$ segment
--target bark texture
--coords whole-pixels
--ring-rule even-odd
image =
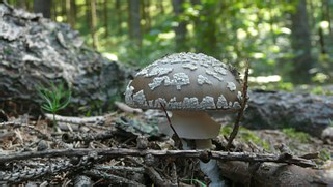
[[[72,87],[72,94],[71,105],[63,112],[69,114],[85,113],[91,111],[101,111],[110,109],[111,104],[114,99],[122,95],[123,85],[125,82],[125,74],[117,62],[108,60],[95,51],[88,48],[79,37],[79,33],[71,29],[69,25],[61,23],[56,23],[44,18],[39,14],[28,13],[21,10],[15,10],[0,3],[0,107],[7,112],[40,113],[39,104],[41,100],[37,94],[37,85],[46,85],[52,82],[56,84],[63,83],[67,86]]]
[[[333,97],[323,96],[318,96],[307,93],[297,93],[277,91],[258,91],[249,91],[249,99],[248,106],[245,112],[242,125],[247,128],[252,129],[272,129],[293,128],[300,131],[306,132],[314,136],[319,137],[321,136],[323,130],[330,126],[330,120],[332,120],[333,112]]]
[[[272,163],[255,163],[251,164],[243,162],[235,161],[230,162],[219,162],[219,166],[223,174],[234,182],[243,186],[267,187],[282,186],[307,186],[316,187],[333,186],[333,178],[330,174],[330,170],[321,170],[309,168],[303,168],[295,165],[291,165]]]

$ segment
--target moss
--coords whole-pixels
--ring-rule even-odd
[[[310,91],[312,93],[316,95],[332,96],[333,96],[333,91],[332,91],[329,89],[325,88],[322,86],[317,86],[313,87]]]
[[[237,136],[241,141],[246,142],[252,141],[254,143],[258,145],[263,147],[264,149],[268,150],[270,146],[269,147],[269,143],[261,138],[255,133],[254,132],[244,128],[240,127],[239,131],[238,132]],[[228,126],[226,127],[225,127],[220,130],[220,134],[229,137],[233,129],[232,127]]]
[[[233,129],[233,128],[229,126],[226,126],[220,129],[220,133],[218,134],[225,136],[229,136],[231,133]]]
[[[325,149],[321,149],[319,153],[319,159],[323,161],[327,161],[331,159],[331,154],[329,150],[324,148]]]
[[[289,128],[285,129],[283,129],[283,133],[287,135],[289,138],[299,141],[301,143],[309,143],[310,141],[310,135],[306,133],[302,132],[297,132],[295,129]]]

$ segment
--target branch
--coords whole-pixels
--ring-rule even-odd
[[[226,147],[227,150],[229,150],[231,146],[233,141],[237,134],[239,129],[239,123],[243,115],[244,111],[246,107],[247,100],[248,100],[247,92],[248,84],[247,86],[248,72],[248,61],[246,61],[246,67],[244,77],[244,81],[243,85],[242,94],[241,108],[239,112],[238,113],[236,120],[234,124],[234,126],[233,130],[228,139],[228,143]]]
[[[182,149],[183,149],[183,145],[181,139],[178,134],[174,128],[170,117],[165,108],[164,104],[160,102],[160,105],[162,109],[165,114],[165,115],[168,120],[169,124],[171,128],[174,133],[173,139],[174,138],[175,140],[175,144],[177,148]]]
[[[76,117],[68,116],[54,115],[55,120],[58,121],[64,122],[77,124],[92,123],[97,123],[95,122],[100,121],[104,122],[106,117],[105,116],[101,116],[85,117]],[[49,119],[53,119],[53,114],[50,114],[46,113],[45,116]]]
[[[41,151],[37,152],[33,151],[16,153],[8,153],[0,154],[0,164],[3,164],[9,162],[21,160],[26,160],[34,158],[40,158],[69,157],[73,157],[84,156],[93,153],[113,158],[124,158],[129,156],[136,157],[143,157],[149,154],[155,157],[166,158],[196,158],[200,159],[206,157],[222,161],[233,161],[256,162],[266,162],[283,163],[294,164],[303,167],[314,167],[317,165],[309,160],[299,158],[295,158],[291,156],[285,156],[285,153],[280,154],[258,153],[232,152],[213,151],[201,150],[153,150],[149,149],[145,150],[120,148],[96,149],[78,148],[76,149],[62,149]]]

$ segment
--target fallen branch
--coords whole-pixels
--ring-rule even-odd
[[[74,157],[83,156],[92,153],[109,157],[114,158],[126,157],[130,156],[135,157],[143,157],[149,154],[155,157],[168,158],[172,157],[175,158],[207,158],[214,159],[222,161],[230,161],[257,162],[266,162],[283,163],[294,164],[303,167],[316,167],[316,164],[309,160],[299,158],[295,158],[291,156],[285,156],[285,154],[254,153],[238,152],[225,152],[219,151],[197,150],[152,150],[148,149],[146,150],[121,148],[95,149],[78,148],[76,149],[56,149],[36,152],[34,151],[15,153],[0,154],[0,165],[8,162],[22,160],[26,160],[34,158],[40,158],[69,157]]]
[[[143,110],[142,109],[134,108],[133,108],[129,106],[124,103],[120,102],[114,102],[114,103],[118,108],[124,112],[131,113],[135,113],[133,114],[138,113],[143,113]]]
[[[105,116],[101,116],[85,117],[77,117],[67,116],[55,115],[54,117],[56,121],[66,122],[69,123],[80,124],[91,123],[95,123],[99,121],[104,122],[105,120]],[[53,114],[50,114],[46,113],[45,116],[49,119],[53,119]]]

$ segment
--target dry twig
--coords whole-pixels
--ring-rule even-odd
[[[121,110],[128,113],[143,113],[143,110],[138,108],[134,108],[130,107],[124,103],[120,102],[115,102],[114,104]]]
[[[105,116],[101,116],[85,117],[76,117],[68,116],[54,115],[55,120],[58,121],[72,123],[77,124],[94,123],[98,122],[99,121],[104,122],[105,120]],[[53,118],[53,114],[48,114],[48,113],[44,115],[49,119],[51,119]]]
[[[178,149],[183,149],[182,141],[181,140],[178,134],[174,128],[170,117],[166,110],[164,105],[160,102],[160,105],[162,109],[165,114],[165,115],[168,120],[169,124],[171,128],[174,133],[174,137],[172,138],[174,138],[176,143],[176,147],[180,148]]]
[[[246,67],[244,76],[244,80],[242,94],[241,108],[238,113],[237,117],[235,121],[233,130],[228,139],[228,143],[226,149],[229,150],[231,146],[233,141],[237,134],[239,129],[239,123],[243,115],[246,105],[248,98],[247,94],[247,90],[248,84],[247,86],[248,72],[248,61],[246,61]]]

